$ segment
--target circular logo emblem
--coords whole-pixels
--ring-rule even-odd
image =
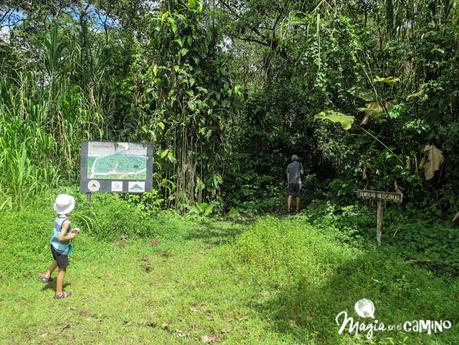
[[[95,192],[99,191],[100,187],[100,183],[96,180],[90,180],[88,183],[88,188],[91,192]]]
[[[362,299],[358,301],[357,301],[355,305],[355,310],[356,312],[360,317],[367,318],[369,317],[374,318],[375,309],[374,305],[372,301],[368,299]]]

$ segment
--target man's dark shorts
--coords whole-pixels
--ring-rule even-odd
[[[51,252],[54,260],[56,260],[58,268],[60,269],[64,269],[67,267],[69,263],[68,259],[68,255],[64,254],[61,254],[57,251],[55,249],[52,244],[51,247]]]
[[[289,183],[288,186],[288,195],[291,196],[295,197],[299,196],[300,186],[298,183]]]

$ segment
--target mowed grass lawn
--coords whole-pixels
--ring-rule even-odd
[[[54,301],[54,283],[44,284],[37,280],[38,273],[45,271],[50,259],[48,245],[50,213],[9,213],[0,216],[1,279],[0,300],[0,344],[192,344],[215,343],[238,344],[458,344],[458,281],[447,282],[422,269],[409,266],[394,254],[384,251],[355,249],[333,240],[333,236],[314,229],[302,216],[285,219],[266,217],[252,224],[239,224],[223,221],[198,222],[173,216],[157,223],[170,225],[156,227],[148,237],[123,236],[112,241],[102,241],[84,231],[77,241],[66,278],[66,289],[73,292],[73,297]],[[386,324],[419,319],[450,319],[454,328],[435,335],[397,332],[376,332],[372,340],[367,340],[364,333],[357,337],[347,334],[339,335],[335,317],[340,311],[345,310],[359,320],[353,311],[354,303],[361,298],[369,298],[376,304],[376,317]]]

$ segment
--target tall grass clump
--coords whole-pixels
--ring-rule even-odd
[[[79,153],[80,141],[101,137],[99,129],[102,122],[102,117],[96,113],[90,112],[81,91],[78,87],[70,87],[64,82],[58,86],[52,85],[53,90],[51,94],[47,92],[50,85],[46,85],[32,73],[19,73],[16,79],[11,78],[0,80],[0,201],[0,208],[23,208],[28,200],[45,189],[57,185],[60,179],[73,180],[78,176]]]
[[[15,206],[22,208],[30,197],[45,186],[55,184],[59,177],[56,167],[52,163],[51,157],[56,153],[56,143],[52,135],[39,125],[39,120],[37,116],[42,110],[40,106],[32,104],[29,100],[18,99],[12,94],[12,88],[8,91],[4,81],[0,81],[1,92],[0,115],[0,182],[3,199],[9,196]]]
[[[185,218],[180,216],[174,211],[145,210],[144,205],[132,202],[116,194],[98,194],[93,196],[90,205],[84,199],[84,195],[75,191],[72,195],[77,195],[78,208],[74,212],[73,217],[79,226],[85,228],[87,233],[93,237],[101,241],[108,242],[138,238],[144,238],[149,244],[151,239],[166,239],[177,243],[185,240],[189,232],[195,231],[195,225]]]
[[[366,344],[365,331],[361,336],[338,335],[338,327],[334,319],[339,312],[346,311],[357,320],[362,321],[354,312],[354,304],[363,297],[373,301],[376,307],[376,319],[387,324],[396,324],[409,320],[451,320],[453,329],[431,336],[424,334],[397,332],[387,333],[381,332],[374,335],[372,342],[382,344],[453,344],[459,327],[457,323],[459,306],[457,298],[459,282],[446,282],[424,269],[410,266],[389,249],[359,249],[346,246],[334,239],[332,231],[328,234],[311,226],[303,216],[290,219],[263,218],[241,235],[228,251],[228,266],[242,284],[250,284],[255,292],[252,306],[261,317],[271,320],[276,331],[295,336],[299,343],[322,344]]]

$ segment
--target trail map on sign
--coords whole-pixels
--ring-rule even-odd
[[[96,142],[89,142],[88,148],[87,171],[87,178],[91,179],[126,180],[145,180],[147,175],[147,148],[142,145],[130,143]]]

